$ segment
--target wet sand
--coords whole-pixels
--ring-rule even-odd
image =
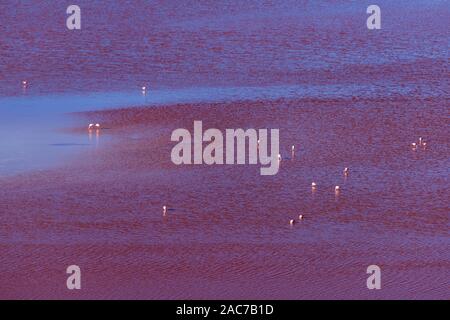
[[[446,99],[428,98],[420,102],[401,96],[381,99],[287,99],[208,104],[192,104],[86,112],[68,115],[79,125],[61,130],[85,137],[90,146],[65,163],[53,169],[1,178],[0,203],[0,298],[29,299],[139,298],[144,299],[318,299],[450,298],[448,287],[450,264],[448,232],[448,127],[446,123]],[[193,130],[193,120],[202,120],[205,128],[280,128],[281,171],[275,176],[260,177],[259,166],[175,166],[170,159],[172,131],[178,128]],[[67,291],[65,268],[72,264],[80,265],[82,272],[82,291]],[[367,290],[366,285],[366,268],[373,263],[382,268],[382,290]],[[410,146],[420,135],[428,141],[427,148],[413,151]],[[100,122],[104,129],[89,137],[85,124]],[[300,213],[305,219],[291,227],[288,219],[295,219]],[[351,169],[347,178],[341,173],[345,166]],[[163,204],[171,208],[165,217],[162,211]],[[334,193],[334,185],[341,185],[339,196]],[[296,146],[295,158],[291,158],[290,147]],[[319,185],[314,193],[311,189],[312,180]]]

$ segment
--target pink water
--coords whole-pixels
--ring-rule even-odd
[[[314,1],[190,3],[138,1],[122,4],[82,1],[83,30],[69,33],[64,27],[64,4],[10,1],[0,3],[0,21],[6,31],[0,40],[0,186],[0,298],[169,298],[302,299],[337,298],[423,298],[448,299],[450,275],[448,181],[449,164],[448,81],[448,5],[441,1],[381,1],[383,29],[370,33],[365,26],[367,2]],[[203,120],[205,126],[219,128],[280,128],[283,159],[279,175],[261,178],[258,166],[175,167],[170,161],[170,132],[176,128],[192,126],[193,120]],[[73,263],[82,267],[82,291],[67,291],[65,268]],[[373,263],[382,268],[382,291],[366,289],[366,268]],[[124,106],[190,103],[186,105],[95,112],[76,116],[67,112],[120,107]],[[90,121],[100,121],[110,129],[90,138],[84,128]],[[425,137],[428,146],[415,151],[409,146],[420,137]],[[141,100],[139,88],[144,84],[151,88],[150,100]],[[287,222],[302,213],[306,218],[291,228]],[[296,159],[290,159],[290,145],[297,146]],[[24,91],[19,84],[24,78],[31,84]],[[173,209],[163,218],[162,205]],[[311,191],[311,181],[319,183],[316,193]],[[336,197],[333,186],[340,185],[343,190]],[[351,168],[349,177],[341,175],[344,167]]]

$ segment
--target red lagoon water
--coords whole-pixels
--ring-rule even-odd
[[[367,3],[342,1],[224,2],[206,5],[196,2],[137,2],[124,4],[78,1],[82,9],[82,31],[69,33],[65,28],[65,5],[35,1],[29,3],[12,1],[0,3],[0,20],[5,30],[0,41],[0,132],[13,131],[20,135],[1,135],[1,172],[11,171],[16,160],[6,161],[17,140],[26,140],[23,158],[38,159],[49,144],[79,149],[55,168],[0,178],[0,298],[294,298],[450,298],[448,283],[450,267],[448,185],[449,152],[448,133],[448,6],[443,1],[378,1],[382,9],[382,30],[370,33],[365,26]],[[261,178],[258,166],[174,166],[170,160],[170,132],[180,127],[192,128],[193,120],[202,120],[206,128],[280,128],[282,161],[279,175]],[[93,91],[132,91],[144,85],[167,92],[171,102],[182,102],[186,95],[177,96],[176,88],[187,88],[189,98],[213,87],[234,92],[217,94],[221,103],[203,103],[97,112],[62,118],[62,113],[89,109],[88,105],[73,103],[73,96]],[[66,266],[75,264],[82,268],[82,291],[71,292],[66,289]],[[382,268],[382,291],[369,291],[366,287],[366,268],[373,263]],[[91,110],[117,105],[116,95],[105,95]],[[101,122],[106,129],[90,138],[85,129],[90,122]],[[49,104],[35,96],[67,93]],[[428,146],[414,151],[409,146],[423,136]],[[287,221],[303,213],[305,220],[291,227]],[[54,165],[54,154],[45,152],[44,162]],[[171,208],[166,217],[161,214],[163,204]],[[19,84],[24,78],[30,82],[25,91]],[[343,167],[350,167],[349,177],[342,176]],[[296,145],[295,158],[291,159],[290,147]],[[19,109],[15,98],[26,99]],[[341,185],[339,196],[334,193],[334,185]],[[312,180],[319,185],[314,193],[311,189]],[[215,100],[215,93],[203,100]],[[253,93],[268,91],[268,96]]]
[[[3,179],[0,209],[2,214],[1,235],[2,297],[19,298],[269,298],[448,298],[449,257],[447,176],[448,154],[445,109],[441,100],[426,100],[427,112],[414,106],[414,100],[401,98],[378,101],[356,100],[285,100],[147,108],[94,112],[83,115],[83,119],[100,121],[109,129],[101,132],[98,142],[63,168]],[[226,128],[280,128],[282,161],[278,176],[261,177],[258,166],[174,166],[170,160],[171,145],[168,141],[172,130],[183,127],[191,129],[195,119],[202,119],[205,127]],[[65,267],[77,263],[83,270],[83,289],[75,294],[65,288]],[[366,267],[377,263],[382,269],[382,290],[375,292],[366,289]],[[411,138],[425,136],[428,146],[415,151],[410,148]],[[302,222],[292,226],[287,222],[301,214],[305,216]],[[164,204],[171,208],[165,217],[161,211]],[[295,158],[290,155],[290,145],[296,145]],[[347,178],[341,173],[345,166],[351,169]],[[313,180],[319,185],[314,193],[310,187]],[[334,192],[334,185],[342,186],[339,195]],[[84,130],[73,130],[80,133],[90,139]]]
[[[67,6],[63,3],[4,1],[0,4],[0,19],[4,30],[0,44],[0,93],[7,95],[23,94],[20,84],[25,78],[29,83],[26,94],[84,91],[134,90],[144,85],[151,89],[157,88],[247,86],[300,85],[329,85],[350,86],[358,84],[388,89],[412,86],[421,94],[442,94],[446,87],[439,79],[446,79],[448,56],[448,21],[450,14],[447,4],[439,0],[388,1],[384,0],[376,2],[382,9],[382,31],[369,33],[366,26],[368,1],[302,1],[294,0],[270,2],[254,1],[224,1],[205,4],[194,1],[139,1],[113,4],[107,1],[79,0],[78,4],[82,11],[82,30],[74,32],[67,31],[65,24]]]

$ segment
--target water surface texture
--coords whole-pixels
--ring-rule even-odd
[[[447,0],[376,1],[382,11],[382,30],[368,31],[366,9],[373,1],[133,1],[121,2],[80,0],[83,29],[69,32],[65,25],[67,3],[51,1],[6,1],[0,3],[0,239],[0,298],[129,299],[317,299],[450,298],[449,179],[449,34],[450,8]],[[192,127],[194,120],[202,120],[207,128],[279,128],[282,160],[277,176],[261,178],[258,166],[174,166],[170,159],[172,130]],[[81,266],[83,290],[70,292],[66,287],[66,267],[73,264]],[[382,269],[382,290],[368,290],[366,268],[374,263]],[[103,124],[99,132],[87,132],[89,122]],[[427,146],[411,147],[422,136]],[[301,213],[305,220],[289,225]],[[344,166],[351,168],[348,177],[343,175]],[[171,208],[165,216],[162,211],[163,204]],[[314,180],[319,188],[310,189]]]

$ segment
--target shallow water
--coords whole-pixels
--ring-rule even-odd
[[[382,9],[382,31],[368,32],[365,25],[367,1],[279,1],[275,3],[248,1],[209,3],[164,1],[115,4],[79,0],[83,19],[81,32],[69,32],[64,27],[65,5],[44,1],[3,1],[0,5],[0,18],[7,34],[0,39],[0,261],[0,297],[25,298],[447,298],[450,261],[448,187],[449,150],[448,107],[448,23],[450,15],[446,1],[377,1]],[[226,129],[238,127],[280,128],[283,158],[289,158],[290,145],[298,146],[295,161],[285,160],[276,177],[259,177],[259,167],[175,167],[170,164],[170,131],[191,125],[193,120],[204,120],[206,126]],[[155,115],[144,111],[90,113],[81,118],[71,112],[178,103],[202,103],[200,108],[179,113],[164,109]],[[75,263],[83,267],[85,288],[79,294],[65,291],[65,266]],[[379,293],[366,290],[366,266],[376,263],[383,268],[383,288]],[[87,135],[86,124],[98,120],[111,128],[99,137]],[[411,150],[410,144],[421,136],[429,142],[427,149]],[[291,228],[287,221],[304,212],[306,220]],[[160,206],[166,203],[174,209],[163,219]],[[233,102],[213,109],[208,111],[213,102]],[[350,176],[345,180],[341,169],[351,167]],[[310,188],[312,180],[320,185],[315,193]],[[343,188],[338,196],[333,189],[337,183]],[[30,83],[25,89],[20,84],[24,78]],[[145,84],[149,89],[145,96],[140,89]]]

